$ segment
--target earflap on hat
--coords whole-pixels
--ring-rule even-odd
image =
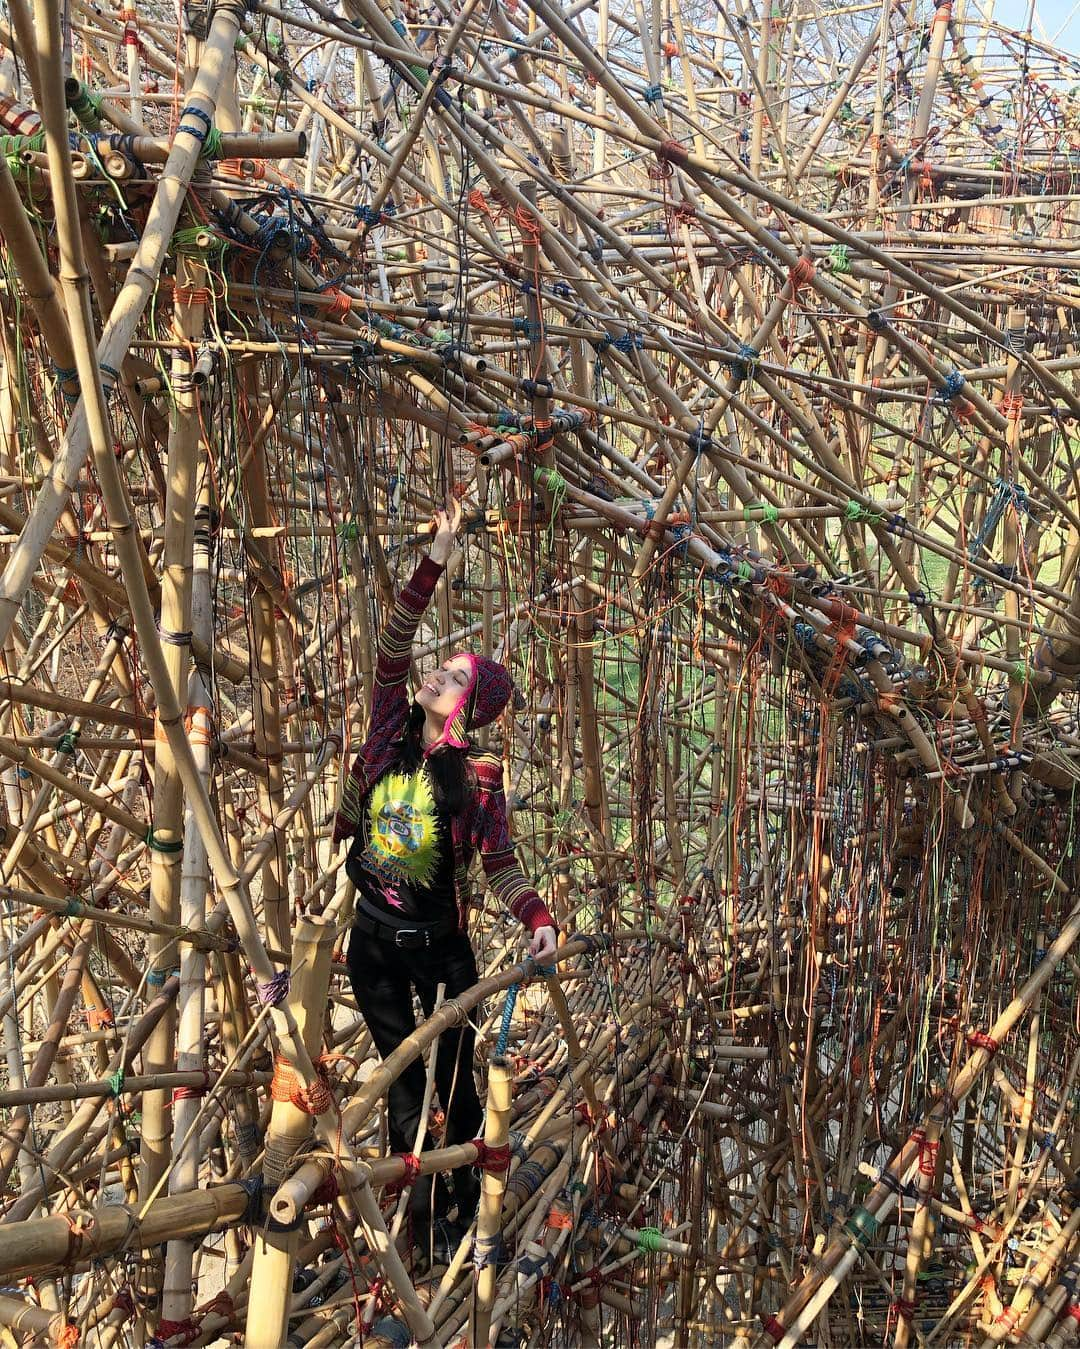
[[[487,725],[498,717],[510,700],[515,688],[509,674],[502,664],[482,656],[472,656],[475,678],[466,723],[467,729],[476,729]]]

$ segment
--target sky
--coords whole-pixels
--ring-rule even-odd
[[[1080,3],[1076,0],[1036,0],[1036,19],[1033,25],[1034,34],[1040,35],[1040,24],[1046,35],[1054,44],[1068,49],[1074,54],[1080,53]],[[1001,23],[1021,30],[1026,24],[1031,0],[995,0],[994,16]]]

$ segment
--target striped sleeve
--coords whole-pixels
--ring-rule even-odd
[[[505,796],[503,792],[501,766],[493,755],[476,755],[472,760],[478,782],[474,835],[474,844],[480,854],[486,877],[496,898],[532,933],[544,926],[554,927],[555,923],[534,886],[527,880],[517,859],[507,820]]]
[[[372,712],[372,726],[381,726],[389,715],[399,715],[406,701],[405,682],[408,674],[412,647],[419,622],[430,601],[436,585],[444,570],[443,566],[425,557],[418,566],[409,581],[399,594],[389,619],[381,633],[378,644]]]
[[[404,719],[408,702],[405,685],[409,669],[412,645],[418,625],[444,568],[429,558],[424,558],[396,599],[392,613],[379,638],[368,742],[355,759],[342,791],[333,827],[334,845],[355,833],[358,827],[363,793],[362,774],[358,771],[370,744],[384,740]]]

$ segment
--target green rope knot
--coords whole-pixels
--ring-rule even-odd
[[[66,918],[74,918],[80,916],[83,911],[82,903],[75,897],[67,899],[63,913]]]
[[[533,474],[535,482],[553,493],[561,496],[565,495],[567,484],[566,480],[557,469],[538,464],[534,469]]]
[[[882,523],[885,518],[884,513],[864,506],[856,500],[850,500],[846,503],[844,513],[847,520],[851,522],[865,521],[871,523]]]
[[[738,575],[741,580],[748,581],[752,580],[754,575],[754,568],[750,563],[744,560],[739,563],[738,570]]]
[[[743,507],[743,520],[749,523],[757,519],[769,523],[776,523],[780,517],[780,512],[778,507],[769,503],[753,502]],[[760,511],[760,516],[755,514]]]
[[[344,541],[357,541],[360,536],[359,524],[355,519],[342,524],[339,530],[339,537]]]
[[[199,159],[217,159],[221,157],[222,143],[222,133],[216,125],[211,125],[208,129],[199,155]]]
[[[651,1227],[646,1227],[639,1230],[637,1236],[637,1243],[638,1251],[643,1254],[659,1252],[662,1248],[663,1235],[659,1228]]]
[[[90,131],[96,131],[100,128],[102,119],[101,114],[102,96],[89,89],[85,83],[80,83],[78,91],[70,101],[69,106],[83,128]]]
[[[831,246],[829,253],[830,270],[835,274],[844,274],[850,272],[850,264],[849,251],[846,245],[837,243]]]
[[[184,846],[182,838],[172,841],[163,841],[156,835],[152,825],[147,831],[144,841],[151,850],[158,853],[175,855],[181,852]]]
[[[1009,678],[1010,682],[1020,685],[1025,685],[1028,681],[1028,667],[1023,661],[1017,661],[1012,667],[1009,672]]]
[[[71,755],[75,754],[80,734],[80,730],[69,730],[61,735],[57,744],[57,752],[62,754]]]
[[[121,1069],[109,1076],[107,1080],[109,1085],[111,1095],[118,1099],[121,1095],[124,1089],[125,1075],[123,1069]]]
[[[844,1229],[852,1239],[853,1245],[860,1254],[864,1253],[878,1231],[879,1221],[866,1209],[860,1206],[847,1218],[843,1225]]]
[[[206,225],[178,229],[173,235],[170,242],[170,252],[176,255],[202,256],[214,252],[225,251],[230,241]],[[212,128],[212,132],[216,132],[216,128]]]

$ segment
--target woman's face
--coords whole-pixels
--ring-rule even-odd
[[[454,713],[472,680],[472,664],[466,656],[455,656],[425,678],[416,695],[416,702],[427,714],[444,722]]]

